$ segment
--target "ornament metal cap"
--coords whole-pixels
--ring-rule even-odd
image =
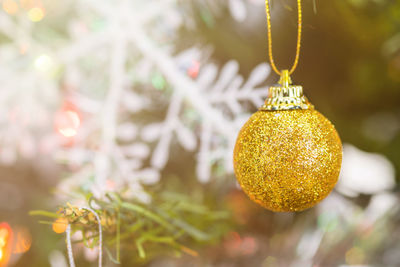
[[[260,109],[262,111],[275,111],[282,110],[305,109],[313,109],[314,107],[303,94],[303,90],[302,86],[296,85],[292,85],[292,81],[289,74],[288,70],[281,71],[281,75],[279,83],[282,86],[274,86],[269,88],[269,95],[264,104]]]

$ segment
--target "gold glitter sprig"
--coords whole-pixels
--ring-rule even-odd
[[[197,253],[183,244],[188,242],[202,244],[213,242],[224,234],[227,229],[226,225],[230,214],[225,211],[217,211],[210,209],[209,205],[204,205],[200,203],[195,203],[188,197],[175,193],[164,192],[153,197],[151,205],[147,205],[134,199],[123,199],[116,193],[107,194],[105,199],[98,199],[90,195],[86,196],[88,200],[88,205],[98,207],[94,209],[99,216],[103,230],[103,237],[105,249],[111,260],[117,263],[123,261],[125,256],[127,261],[150,259],[152,255],[158,255],[168,253],[178,254],[182,252],[196,257]],[[98,243],[98,222],[92,213],[68,203],[55,213],[44,211],[31,211],[31,215],[44,216],[56,220],[52,222],[42,221],[42,223],[51,224],[55,233],[63,233],[67,228],[67,224],[71,225],[72,231],[81,231],[83,239],[74,242],[80,242],[87,246],[92,247]],[[215,230],[209,231],[208,225],[213,225]],[[115,254],[110,252],[115,247]],[[134,255],[139,256],[135,259]]]

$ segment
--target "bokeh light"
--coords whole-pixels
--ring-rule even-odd
[[[35,68],[42,72],[50,72],[54,67],[54,62],[52,58],[49,55],[43,54],[36,58],[34,62]]]
[[[229,233],[224,243],[224,246],[227,253],[232,256],[242,255],[245,256],[252,255],[257,252],[258,246],[257,242],[255,238],[250,236],[246,236],[242,237],[239,233],[235,232],[230,232],[232,233]]]
[[[43,8],[38,7],[34,7],[28,11],[28,15],[29,19],[33,22],[37,22],[41,21],[44,17],[45,16],[45,12]]]
[[[187,73],[190,77],[194,79],[197,78],[198,75],[200,70],[200,62],[199,62],[195,60],[194,60],[189,68],[188,67]]]
[[[10,257],[12,244],[12,230],[8,223],[1,223],[0,226],[0,266],[7,266]]]
[[[30,250],[32,243],[32,237],[27,227],[18,227],[14,229],[15,241],[15,245],[12,253],[19,254],[25,253]]]
[[[18,12],[19,8],[17,2],[13,0],[4,0],[2,4],[3,10],[8,13],[12,15],[16,14]]]
[[[57,113],[55,117],[55,127],[57,131],[58,132],[63,136],[67,138],[71,138],[77,135],[81,122],[80,116],[77,110],[72,106],[67,104],[58,112]]]
[[[53,231],[58,234],[64,233],[66,231],[68,224],[68,220],[64,218],[59,218],[53,223],[52,227]]]

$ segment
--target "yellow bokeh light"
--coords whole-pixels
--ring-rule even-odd
[[[54,66],[54,62],[52,58],[49,56],[45,54],[44,54],[35,59],[35,60],[34,64],[37,69],[43,72],[47,72],[51,70]]]
[[[4,253],[2,249],[0,249],[0,263],[3,259]]]
[[[4,11],[12,15],[17,13],[19,9],[18,4],[13,0],[4,0],[2,6]]]
[[[45,14],[44,10],[43,8],[35,7],[28,11],[28,16],[30,20],[34,22],[38,22],[42,20]]]

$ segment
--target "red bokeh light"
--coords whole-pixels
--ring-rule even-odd
[[[80,127],[81,123],[81,118],[79,113],[76,108],[73,105],[69,104],[65,104],[57,113],[55,117],[55,125],[56,131],[66,138],[71,138],[77,135],[79,127]]]
[[[224,247],[228,255],[236,257],[237,256],[245,256],[252,255],[257,252],[258,247],[257,240],[253,237],[247,236],[241,237],[239,233],[235,232],[230,232],[224,242]]]
[[[189,68],[188,67],[187,73],[190,77],[194,79],[195,77],[196,79],[198,75],[200,70],[200,62],[199,62],[195,60],[194,60]]]

